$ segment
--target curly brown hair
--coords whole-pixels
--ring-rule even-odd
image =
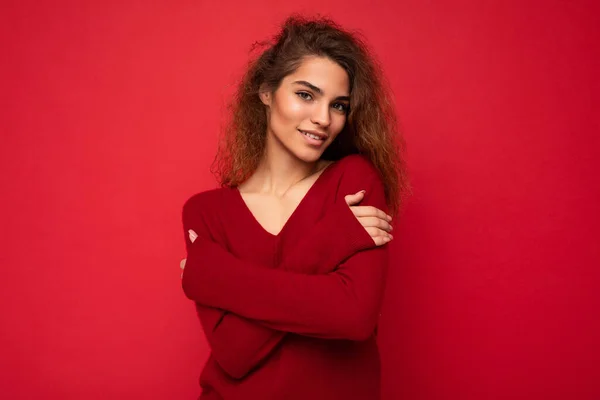
[[[228,108],[230,116],[219,142],[219,147],[211,169],[222,186],[235,187],[247,179],[259,165],[266,144],[267,118],[264,105],[258,95],[261,88],[274,92],[279,86],[284,77],[294,72],[301,64],[305,57],[314,56],[326,57],[340,65],[348,73],[350,84],[350,108],[344,128],[323,154],[322,159],[337,160],[349,154],[361,154],[370,160],[377,169],[384,184],[387,203],[391,214],[395,215],[404,204],[404,198],[412,192],[409,184],[406,164],[404,159],[405,141],[399,129],[392,97],[380,65],[358,33],[346,31],[330,19],[322,17],[308,18],[295,14],[285,19],[280,31],[270,40],[255,43],[251,50],[264,49],[256,58],[251,59],[244,75]]]

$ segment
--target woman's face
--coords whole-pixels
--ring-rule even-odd
[[[325,150],[333,141],[345,125],[349,103],[349,79],[345,70],[336,63],[327,58],[314,56],[306,58],[297,70],[283,79],[279,87],[274,93],[264,92],[260,94],[261,100],[267,107],[268,122],[267,137],[268,151],[279,151],[283,150],[306,162],[313,162],[319,159]]]

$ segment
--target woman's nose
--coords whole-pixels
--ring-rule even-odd
[[[317,124],[323,127],[329,126],[330,122],[330,111],[328,105],[320,105],[316,107],[312,115],[311,120],[312,123]]]

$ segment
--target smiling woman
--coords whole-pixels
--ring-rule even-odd
[[[267,144],[272,143],[280,143],[295,154],[297,158],[309,163],[317,161],[321,156],[326,147],[334,141],[345,125],[349,103],[349,81],[347,72],[336,63],[325,57],[310,56],[305,58],[297,70],[283,79],[279,87],[272,93],[263,89],[260,93],[260,98],[266,107],[268,124],[267,135],[272,136],[278,140],[267,140]],[[298,142],[299,136],[291,133],[298,132],[303,136],[302,143]],[[303,145],[307,142],[310,146]]]
[[[187,252],[181,284],[187,297],[193,301],[212,353],[200,377],[201,399],[378,399],[380,377],[379,354],[375,336],[387,268],[387,244],[393,239],[391,221],[409,190],[402,152],[404,143],[398,133],[392,103],[377,64],[358,37],[343,30],[331,20],[291,17],[246,72],[232,104],[232,117],[216,158],[216,172],[222,187],[193,195],[183,206],[183,228]]]

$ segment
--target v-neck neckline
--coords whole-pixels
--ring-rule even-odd
[[[268,236],[276,239],[281,237],[284,232],[288,229],[288,227],[299,213],[316,190],[317,186],[323,181],[325,175],[338,161],[334,161],[326,166],[309,188],[283,225],[278,233],[274,234],[265,229],[255,216],[243,198],[241,193],[237,187],[231,187],[230,189],[234,191],[235,197],[239,200],[241,205],[244,209],[244,211],[250,218],[253,224],[257,226],[259,230],[263,232]]]

